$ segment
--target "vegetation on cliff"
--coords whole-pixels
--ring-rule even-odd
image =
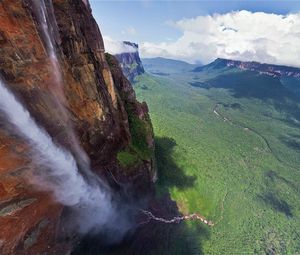
[[[153,131],[147,105],[144,103],[140,103],[136,101],[133,89],[131,85],[127,79],[123,76],[121,68],[116,58],[108,53],[106,53],[105,56],[108,63],[112,71],[114,80],[120,93],[119,92],[120,96],[124,102],[124,106],[127,114],[130,134],[130,143],[122,150],[118,152],[117,158],[120,164],[125,167],[129,167],[137,163],[144,161],[149,161],[153,160],[154,156]],[[124,77],[121,80],[120,77]]]
[[[117,156],[119,161],[122,166],[132,166],[140,160],[151,160],[154,156],[154,150],[152,146],[150,146],[148,142],[151,138],[153,134],[151,122],[148,114],[146,114],[145,119],[141,119],[136,115],[132,109],[131,110],[127,108],[128,117],[130,134],[131,134],[131,142],[125,150],[119,152]]]

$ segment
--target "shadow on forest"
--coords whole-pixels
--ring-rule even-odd
[[[219,88],[230,89],[234,97],[239,98],[254,98],[263,100],[272,99],[281,100],[285,96],[291,97],[292,96],[283,86],[278,78],[272,77],[265,75],[261,75],[255,72],[247,71],[242,72],[229,72],[225,74],[217,76],[217,77],[208,81],[210,87]]]
[[[292,188],[297,192],[299,192],[299,189],[297,185],[276,173],[276,172],[272,170],[267,170],[269,171],[264,172],[264,178],[265,184],[268,190],[268,191],[258,196],[258,199],[274,210],[278,212],[283,213],[288,217],[293,217],[292,208],[286,201],[280,198],[280,194],[276,189],[277,185],[281,185],[283,184],[287,185]]]
[[[260,74],[256,72],[250,71],[245,71],[235,72],[229,71],[203,82],[196,82],[190,83],[191,86],[205,88],[203,89],[218,88],[227,89],[231,92],[233,97],[238,98],[250,98],[259,99],[264,101],[268,100],[272,100],[273,105],[278,112],[282,112],[286,113],[289,118],[293,120],[293,119],[300,120],[299,96],[294,92],[283,85],[279,77],[274,77]]]
[[[162,222],[149,221],[149,223],[139,226],[126,235],[120,244],[114,245],[106,245],[101,242],[107,239],[106,234],[90,235],[86,236],[82,242],[78,245],[71,255],[154,255],[187,255],[199,255],[203,254],[202,247],[202,241],[209,239],[209,233],[208,226],[198,223],[193,224],[193,226],[189,225],[185,222],[170,224],[160,223]],[[176,202],[172,201],[168,193],[166,193],[158,199],[154,199],[150,202],[148,210],[152,212],[157,217],[161,217],[167,219],[180,215]],[[145,219],[140,221],[144,222]]]
[[[101,244],[101,240],[105,240],[105,235],[87,236],[83,241],[71,255],[161,255],[183,255],[187,254],[192,255],[198,255],[203,254],[202,249],[202,241],[209,239],[209,227],[199,222],[192,225],[185,222],[169,224],[158,222],[152,220],[145,224],[139,225],[130,232],[120,244],[107,246]],[[175,187],[179,189],[185,189],[194,185],[196,177],[192,176],[187,176],[181,168],[177,166],[173,159],[173,151],[176,144],[176,140],[166,137],[156,137],[156,156],[158,172],[158,185],[162,194],[150,198],[148,205],[146,209],[152,212],[155,216],[167,219],[171,219],[176,216],[182,215],[179,211],[177,204],[171,199],[168,188]],[[137,222],[144,222],[148,219],[141,213],[137,218]]]
[[[287,185],[293,189],[297,192],[300,193],[300,188],[297,184],[290,180],[288,180],[285,178],[281,176],[274,171],[270,170],[269,170],[264,173],[264,175],[265,183],[267,188],[271,189],[278,184],[283,184]]]
[[[195,183],[197,176],[189,176],[184,173],[184,170],[179,167],[174,161],[174,157],[173,152],[176,145],[176,141],[174,139],[165,137],[156,137],[155,140],[156,151],[155,153],[157,162],[158,178],[158,185],[166,191],[171,187],[175,187],[181,190],[188,188],[193,187]]]
[[[209,87],[209,85],[207,83],[198,81],[193,81],[195,82],[189,82],[189,83],[191,86],[199,88],[203,88],[208,89]]]
[[[291,206],[285,201],[279,198],[275,193],[271,192],[268,192],[264,194],[259,196],[259,199],[269,206],[274,210],[278,212],[283,213],[288,217],[293,217],[292,210]]]
[[[280,139],[285,145],[294,150],[300,150],[300,140],[298,136],[296,135],[292,135],[290,136],[281,136]]]

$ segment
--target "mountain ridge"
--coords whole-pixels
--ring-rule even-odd
[[[218,69],[227,67],[232,68],[237,68],[243,70],[254,71],[271,76],[278,77],[289,77],[300,78],[300,68],[287,66],[283,65],[278,65],[262,63],[257,62],[253,61],[243,61],[220,58],[217,58],[217,59],[210,63],[204,66],[198,67],[193,70],[195,72],[199,72],[208,68],[213,68]]]

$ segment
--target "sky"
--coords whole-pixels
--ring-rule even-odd
[[[219,57],[242,60],[296,66],[300,66],[300,1],[294,0],[275,1],[271,0],[262,1],[256,0],[249,0],[229,1],[225,0],[195,1],[166,1],[142,0],[138,1],[112,0],[108,1],[100,0],[90,0],[94,16],[99,26],[104,38],[106,50],[112,53],[117,53],[122,50],[120,42],[125,40],[134,42],[139,44],[141,57],[163,57],[183,60],[193,63],[208,63]]]

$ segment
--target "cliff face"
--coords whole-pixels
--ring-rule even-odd
[[[274,77],[290,77],[299,78],[300,76],[300,70],[299,68],[283,66],[278,65],[264,64],[256,62],[246,62],[234,60],[223,59],[219,58],[210,64],[206,66],[200,67],[196,67],[198,68],[194,69],[195,72],[200,71],[204,68],[211,67],[209,66],[216,68],[231,67],[238,68],[244,70],[254,71],[257,72]]]
[[[115,58],[109,55],[105,56],[102,36],[91,13],[91,9],[87,0],[45,0],[45,19],[49,30],[50,40],[45,33],[40,18],[42,1],[28,0],[2,0],[0,4],[0,70],[1,78],[26,107],[40,126],[44,127],[54,140],[76,154],[70,135],[67,131],[69,126],[73,128],[82,148],[86,151],[90,159],[93,170],[114,187],[124,182],[133,198],[149,193],[154,175],[153,160],[153,133],[146,103],[137,103],[132,87],[123,74]],[[71,245],[63,234],[62,214],[64,207],[53,200],[51,194],[37,190],[26,181],[33,171],[38,171],[37,167],[32,164],[28,150],[29,145],[7,129],[5,117],[0,114],[0,250],[0,254],[60,254],[69,250]],[[49,53],[49,39],[53,45],[59,63],[53,63],[53,58]],[[67,108],[67,114],[62,108],[57,106],[57,100],[63,101],[63,108]],[[66,114],[71,118],[67,121],[63,121]],[[63,85],[59,88],[58,83]]]
[[[130,47],[131,51],[129,52],[125,52],[120,54],[116,54],[115,56],[120,63],[122,69],[125,75],[128,79],[129,81],[133,82],[135,77],[145,72],[139,55],[138,46],[137,44],[125,41],[123,43],[125,47],[123,48],[129,49]]]

